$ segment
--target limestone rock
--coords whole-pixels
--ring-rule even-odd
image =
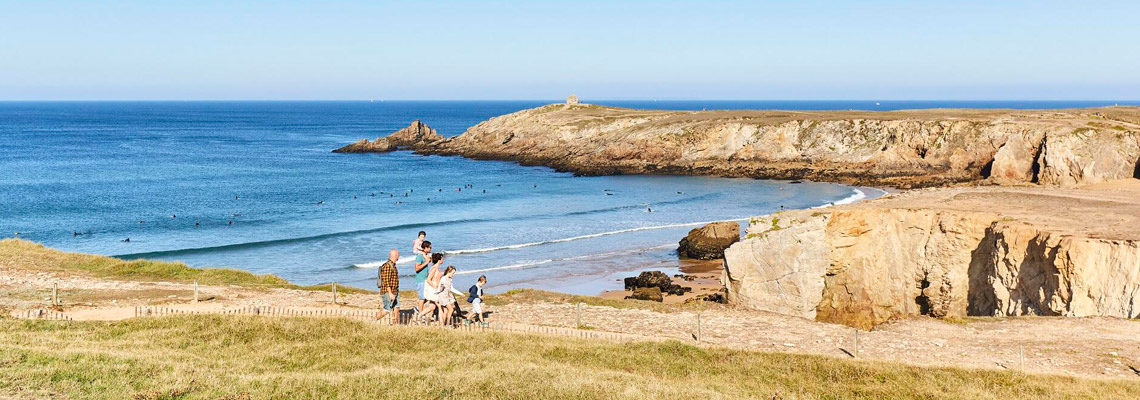
[[[976,273],[971,283],[969,315],[1026,315],[1075,316],[1108,315],[1129,318],[1140,318],[1140,242],[1128,240],[1110,240],[1067,236],[1041,230],[1027,224],[1000,220],[987,229],[985,237],[969,268]]]
[[[1038,178],[1036,175],[1038,158],[1043,144],[1043,136],[1034,134],[1030,137],[1015,134],[1010,137],[995,153],[990,169],[989,179],[994,183],[1003,184],[1036,183]]]
[[[750,308],[815,319],[816,308],[820,301],[828,259],[828,250],[824,237],[824,228],[828,217],[823,214],[808,214],[780,213],[780,223],[774,224],[764,219],[755,219],[750,223],[748,237],[725,251],[725,266],[723,279],[727,292],[727,299],[730,303],[743,305]]]
[[[732,221],[723,221],[708,224],[690,231],[687,236],[679,242],[678,254],[683,257],[708,260],[723,258],[725,249],[740,240],[739,223]]]
[[[865,328],[912,315],[956,316],[1029,315],[1139,317],[1140,308],[1140,205],[1134,200],[1140,191],[1140,182],[1134,182],[1131,189],[956,188],[916,191],[862,203],[816,210],[792,211],[750,221],[747,238],[726,250],[725,278],[729,302],[740,306]]]

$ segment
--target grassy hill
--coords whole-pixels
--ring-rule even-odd
[[[977,399],[1096,398],[1140,398],[1140,382],[1022,374],[1013,372],[918,367],[821,357],[701,348],[677,342],[627,344],[514,334],[459,332],[425,328],[378,326],[340,319],[200,316],[180,316],[108,322],[72,323],[0,319],[0,397],[37,395],[46,397],[166,399],[229,398],[733,398],[966,398]]]

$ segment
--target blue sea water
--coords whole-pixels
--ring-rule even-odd
[[[487,274],[492,291],[525,286],[590,294],[619,285],[615,278],[647,268],[676,268],[675,243],[690,229],[706,221],[746,218],[786,208],[805,208],[877,193],[833,184],[697,177],[651,176],[578,177],[546,168],[452,157],[418,156],[405,151],[386,154],[333,154],[330,150],[359,139],[386,135],[419,118],[449,137],[491,117],[545,104],[550,101],[359,101],[347,102],[0,102],[0,237],[18,236],[60,249],[119,256],[183,261],[195,267],[229,267],[275,274],[300,284],[333,282],[373,288],[378,263],[392,247],[403,252],[402,274],[412,273],[407,259],[416,233],[422,230],[460,271],[457,286],[464,287],[481,274]],[[956,107],[1048,108],[1105,105],[1113,102],[1017,103],[921,102],[769,102],[709,101],[616,101],[600,103],[626,107],[673,109],[870,109]]]

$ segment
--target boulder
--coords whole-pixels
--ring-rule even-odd
[[[679,256],[707,260],[724,258],[724,250],[740,240],[739,223],[731,221],[711,223],[696,229],[691,230],[688,235],[679,242],[678,252]]]
[[[638,288],[634,290],[632,295],[625,297],[625,299],[644,300],[662,302],[663,300],[663,293],[658,287],[648,287],[646,288]]]
[[[626,290],[631,290],[635,291],[639,288],[655,288],[664,293],[675,295],[681,295],[692,290],[689,288],[676,285],[668,275],[660,271],[647,271],[640,274],[636,277],[629,277],[624,280]]]

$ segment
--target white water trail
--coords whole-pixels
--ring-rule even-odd
[[[583,235],[565,238],[517,244],[495,247],[485,248],[467,249],[443,252],[443,254],[448,255],[469,254],[514,249],[548,244],[568,242],[633,232],[662,229],[702,225],[708,224],[713,222],[742,220],[742,218],[712,221],[694,222],[652,226],[638,227]]]

